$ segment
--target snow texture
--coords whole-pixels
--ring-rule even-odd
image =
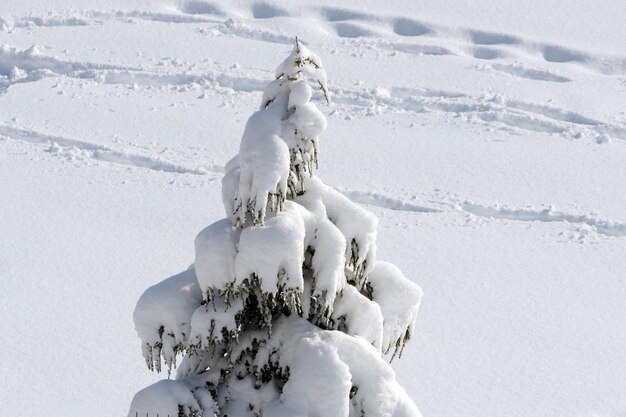
[[[161,280],[187,268],[194,261],[193,236],[218,219],[234,220],[239,175],[239,147],[247,118],[264,105],[263,95],[277,64],[291,53],[296,34],[321,55],[329,73],[330,105],[314,79],[308,78],[313,101],[328,119],[327,129],[317,137],[319,168],[314,144],[282,125],[279,135],[300,162],[300,177],[307,181],[309,167],[335,191],[378,217],[375,258],[367,261],[367,282],[360,296],[380,297],[374,288],[378,258],[391,261],[426,292],[410,342],[393,366],[401,383],[425,416],[484,416],[622,417],[626,410],[625,310],[626,232],[626,118],[626,32],[623,1],[597,0],[593,2],[488,0],[461,6],[454,0],[317,2],[174,0],[4,0],[0,2],[0,116],[0,335],[0,403],[3,415],[108,417],[127,414],[133,394],[167,376],[168,367],[161,355],[162,373],[147,372],[131,317],[141,293]],[[380,330],[361,326],[365,316],[339,317],[362,299],[347,281],[354,268],[336,269],[352,257],[351,237],[318,199],[308,198],[313,189],[289,172],[286,201],[311,200],[302,214],[306,230],[302,316],[324,325],[321,268],[325,268],[326,305],[332,305],[327,325],[383,346]],[[172,376],[187,381],[209,367],[228,367],[209,355],[189,355],[190,351],[216,350],[238,337],[237,313],[246,309],[240,297],[228,299],[199,280],[192,303],[182,302],[179,320],[154,320],[142,336],[156,347],[160,325],[190,331]],[[279,392],[272,383],[250,391],[248,380],[230,380],[229,391],[269,403]],[[294,81],[285,106],[302,101],[308,90]],[[333,250],[315,239],[315,224],[327,224]],[[208,411],[214,402],[209,392],[196,390],[193,398]],[[381,300],[363,305],[376,324],[374,309],[386,307]],[[235,280],[233,276],[213,276],[220,286]],[[166,343],[176,347],[177,340],[163,334]],[[265,223],[276,215],[267,207]]]
[[[143,354],[149,368],[159,372],[161,368],[161,356],[169,369],[176,365],[176,355],[186,347],[191,327],[191,315],[201,301],[201,294],[193,267],[186,271],[167,279],[145,291],[139,300],[133,316],[137,333],[142,340]]]

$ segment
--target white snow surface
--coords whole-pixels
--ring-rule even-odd
[[[239,242],[239,251],[236,258],[236,283],[239,284],[254,274],[260,278],[262,291],[268,293],[275,293],[278,289],[277,277],[284,271],[283,283],[288,288],[293,288],[303,292],[302,264],[304,260],[304,252],[306,248],[304,244],[306,231],[303,219],[296,205],[290,202],[285,202],[285,209],[266,222],[264,226],[253,226],[242,230]]]
[[[322,331],[304,320],[293,319],[282,319],[275,328],[275,335],[258,354],[261,358],[271,356],[277,348],[272,342],[285,341],[281,349],[281,361],[290,367],[290,378],[284,386],[280,401],[276,400],[266,408],[266,414],[278,417],[324,417],[328,416],[347,417],[352,416],[345,400],[349,395],[352,386],[359,387],[352,400],[359,403],[355,410],[362,410],[365,415],[405,417],[422,417],[412,401],[407,401],[405,392],[395,379],[395,374],[380,357],[379,352],[367,342],[358,338],[352,338],[340,332],[334,331]]]
[[[398,380],[426,416],[483,416],[620,417],[626,414],[626,281],[626,62],[624,8],[622,1],[479,1],[470,5],[449,0],[362,2],[255,2],[67,0],[4,0],[0,6],[0,203],[0,307],[0,405],[3,415],[124,416],[136,391],[165,377],[146,370],[131,316],[144,289],[188,267],[194,260],[193,237],[213,220],[222,218],[221,181],[227,161],[238,151],[246,119],[258,108],[264,86],[273,79],[276,63],[290,52],[295,34],[321,56],[328,74],[331,105],[314,88],[313,97],[329,122],[321,136],[319,176],[340,199],[341,194],[373,211],[378,218],[377,257],[392,262],[425,290],[414,337],[395,366]]]
[[[176,366],[176,354],[181,345],[185,344],[191,331],[192,315],[203,299],[193,267],[185,271],[169,278],[151,287],[140,297],[133,315],[137,333],[143,343],[142,350],[149,367],[161,371],[161,354],[165,360],[166,367]]]

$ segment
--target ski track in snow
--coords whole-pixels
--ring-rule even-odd
[[[418,205],[373,192],[366,192],[337,189],[340,192],[353,201],[363,205],[369,205],[391,210],[396,211],[401,211],[421,213],[439,213],[443,211],[436,208]]]
[[[378,193],[335,188],[353,201],[363,205],[372,206],[387,210],[425,214],[432,214],[459,211],[466,214],[489,219],[531,222],[554,222],[589,227],[599,234],[609,237],[626,237],[626,224],[598,218],[594,216],[560,212],[552,209],[512,208],[504,206],[487,206],[467,201],[462,202],[437,202],[438,208],[421,205]],[[60,155],[76,156],[77,150],[81,157],[116,164],[148,169],[154,171],[181,174],[205,175],[209,173],[222,174],[224,169],[220,166],[198,169],[194,169],[145,156],[111,149],[103,146],[57,136],[48,135],[29,130],[0,125],[0,135],[11,139],[34,144],[50,144],[49,152],[54,152]]]
[[[572,80],[568,78],[551,72],[547,70],[543,70],[530,68],[517,64],[508,65],[495,63],[490,67],[498,71],[506,73],[522,78],[563,83],[564,82],[571,82]]]
[[[382,16],[348,8],[313,7],[312,12],[321,28],[335,33],[351,49],[371,49],[421,55],[462,56],[484,62],[523,55],[524,61],[532,60],[560,64],[579,65],[603,74],[626,74],[626,57],[596,55],[554,44],[532,41],[513,34],[484,31],[471,28],[454,28],[406,17]],[[560,135],[572,139],[588,137],[598,143],[604,143],[613,138],[626,140],[626,126],[597,120],[565,109],[498,96],[473,96],[459,92],[435,91],[417,88],[391,88],[382,94],[375,89],[370,91],[338,86],[331,89],[335,103],[354,109],[359,116],[385,112],[435,112],[459,115],[470,123],[483,123],[504,130],[541,132]],[[0,93],[14,84],[37,81],[45,76],[62,76],[93,80],[106,84],[135,84],[139,86],[160,86],[199,85],[205,88],[230,88],[238,92],[261,92],[267,82],[266,78],[215,71],[202,73],[149,71],[131,67],[67,61],[43,55],[35,49],[19,50],[5,45],[0,48]],[[167,7],[160,12],[112,10],[108,12],[87,10],[74,12],[70,15],[22,16],[0,19],[0,30],[6,31],[55,26],[80,26],[100,24],[105,20],[131,21],[137,19],[173,24],[194,24],[207,25],[225,35],[281,44],[292,44],[292,37],[254,25],[269,19],[291,17],[290,12],[281,7],[263,3],[252,4],[247,10],[230,11],[227,5],[201,1],[188,1]],[[565,83],[572,80],[546,69],[530,67],[526,65],[494,62],[488,68],[512,76],[543,82]],[[12,74],[14,66],[26,72],[23,77]]]
[[[182,73],[167,73],[152,71],[146,71],[130,67],[106,65],[93,63],[65,61],[52,57],[43,56],[34,48],[23,51],[5,46],[0,47],[0,78],[0,92],[4,92],[12,85],[27,82],[33,82],[47,76],[62,76],[79,79],[90,79],[103,84],[135,84],[141,86],[150,86],[154,87],[163,86],[189,85],[193,84],[206,85],[213,83],[221,87],[243,92],[255,92],[262,91],[267,80],[248,77],[237,77],[217,72],[196,74]],[[25,72],[24,76],[16,76],[12,74],[15,67]]]
[[[571,214],[555,211],[552,208],[540,209],[541,210],[525,208],[519,209],[496,206],[494,207],[486,206],[470,202],[465,202],[457,206],[460,210],[469,214],[490,219],[522,221],[527,222],[557,222],[568,223],[590,227],[598,233],[610,237],[626,237],[626,224],[618,222],[600,219],[596,217],[587,215]]]
[[[336,87],[331,89],[334,102],[344,107],[349,107],[361,115],[375,114],[379,112],[430,112],[449,113],[465,117],[468,121],[492,124],[496,127],[543,132],[549,134],[558,134],[574,139],[589,136],[602,144],[606,135],[626,141],[626,127],[593,119],[578,113],[549,105],[526,102],[496,95],[488,96],[473,96],[458,92],[439,91],[422,88],[394,87],[390,89],[356,89]],[[150,87],[196,85],[206,88],[229,88],[238,92],[261,92],[267,82],[265,78],[246,75],[235,75],[218,71],[198,73],[173,73],[141,70],[133,67],[107,65],[92,63],[66,61],[53,57],[45,56],[35,49],[22,50],[2,45],[0,52],[0,84],[0,92],[5,92],[11,85],[36,81],[46,76],[62,76],[80,79],[90,79],[103,84],[126,84]],[[25,72],[18,78],[12,72],[15,67]]]
[[[97,93],[110,93],[114,86],[137,86],[126,93],[150,95],[156,93],[158,99],[192,97],[188,92],[197,92],[200,99],[204,92],[228,93],[222,97],[231,97],[231,90],[238,95],[232,95],[235,104],[239,98],[248,105],[259,96],[274,74],[266,68],[220,68],[223,63],[197,62],[192,58],[184,66],[166,62],[143,61],[146,67],[131,65],[122,59],[123,54],[102,59],[93,53],[87,53],[91,58],[81,55],[79,45],[79,58],[70,58],[53,47],[29,48],[23,41],[33,39],[46,46],[49,34],[52,45],[54,37],[80,36],[91,30],[106,34],[117,28],[122,28],[132,35],[132,24],[139,30],[145,26],[151,30],[176,26],[184,33],[199,32],[204,41],[236,45],[261,46],[266,49],[287,50],[294,42],[289,30],[281,31],[283,27],[294,27],[299,24],[319,35],[314,37],[322,46],[335,48],[337,54],[351,64],[393,58],[403,63],[418,62],[423,55],[425,63],[432,62],[435,68],[437,63],[455,70],[468,69],[486,74],[467,74],[478,79],[490,78],[497,83],[527,86],[529,91],[549,90],[557,92],[584,87],[579,98],[584,99],[584,94],[594,94],[590,86],[597,80],[600,87],[605,88],[608,81],[615,81],[615,89],[626,87],[626,50],[619,51],[620,55],[603,54],[602,48],[585,50],[574,47],[576,43],[563,36],[561,41],[537,38],[530,32],[525,35],[504,32],[509,22],[489,23],[493,30],[440,24],[423,16],[421,11],[416,14],[403,16],[404,10],[396,10],[395,14],[384,15],[373,11],[365,4],[353,3],[349,6],[322,6],[313,2],[295,7],[287,3],[265,3],[272,0],[261,0],[245,5],[234,5],[214,0],[161,0],[145,7],[154,10],[139,10],[144,6],[139,2],[118,3],[117,8],[126,10],[105,10],[105,5],[93,6],[102,10],[79,9],[89,7],[75,1],[73,11],[37,12],[11,16],[0,10],[0,35],[5,42],[21,47],[0,44],[0,100],[10,101],[13,87],[17,90],[27,83],[35,83],[28,91],[15,91],[16,95],[31,94],[49,78],[59,81],[58,89],[49,94],[61,91],[66,84],[74,90],[86,85]],[[598,308],[615,302],[614,289],[619,288],[619,275],[607,273],[613,268],[620,272],[620,262],[613,264],[608,261],[619,260],[618,254],[626,236],[626,217],[622,214],[598,214],[593,210],[594,202],[581,194],[582,209],[571,206],[559,196],[557,208],[552,208],[550,198],[537,198],[531,190],[526,197],[518,196],[507,199],[505,191],[495,191],[479,197],[468,191],[437,190],[432,194],[401,183],[402,190],[382,189],[370,192],[367,185],[361,185],[361,191],[334,187],[347,198],[376,212],[388,222],[401,222],[408,225],[407,238],[422,227],[436,229],[424,234],[435,233],[440,237],[454,237],[458,226],[466,226],[461,234],[469,234],[469,245],[474,244],[484,230],[505,242],[509,233],[529,231],[509,239],[529,240],[534,237],[553,242],[525,242],[511,247],[524,260],[532,260],[537,254],[531,250],[529,255],[523,252],[531,248],[549,256],[540,259],[554,263],[547,266],[538,264],[536,269],[527,268],[522,271],[564,271],[565,273],[548,282],[528,280],[509,288],[508,284],[486,285],[489,276],[502,276],[490,272],[507,270],[497,265],[498,258],[488,263],[462,253],[457,264],[462,265],[464,256],[479,267],[458,268],[460,274],[447,274],[451,277],[467,275],[476,278],[467,285],[455,281],[447,284],[445,263],[443,270],[427,266],[425,275],[432,273],[439,283],[424,281],[430,294],[441,293],[445,294],[442,310],[430,309],[433,303],[426,307],[425,314],[441,313],[436,316],[448,320],[456,340],[468,340],[477,333],[464,332],[472,327],[464,317],[474,317],[469,313],[458,319],[459,308],[482,316],[485,309],[477,307],[481,297],[493,304],[493,319],[487,321],[485,337],[474,338],[468,349],[459,355],[443,351],[443,367],[424,368],[427,374],[435,369],[433,387],[443,387],[440,376],[459,376],[451,387],[475,386],[476,373],[466,374],[471,367],[458,365],[472,362],[463,359],[474,358],[478,364],[487,357],[484,348],[495,343],[500,350],[496,352],[517,355],[513,361],[493,360],[492,372],[486,372],[477,365],[479,376],[487,381],[492,375],[504,381],[523,382],[540,378],[548,361],[554,381],[575,380],[576,375],[589,374],[592,382],[619,381],[615,374],[600,368],[613,369],[612,365],[619,364],[619,357],[609,354],[620,325],[609,322],[619,310],[619,299],[616,308]],[[397,119],[405,121],[424,118],[427,122],[450,123],[455,130],[467,128],[471,133],[482,130],[497,130],[505,140],[512,142],[544,138],[551,143],[549,149],[573,148],[580,153],[554,154],[555,160],[573,155],[605,155],[612,147],[600,145],[615,140],[612,149],[619,149],[626,144],[626,119],[621,108],[610,114],[605,114],[599,109],[587,108],[574,100],[571,104],[561,98],[577,96],[569,93],[556,99],[559,104],[544,102],[522,92],[510,95],[469,93],[480,89],[468,86],[466,90],[450,82],[450,91],[423,88],[428,84],[417,77],[409,82],[410,87],[400,86],[389,77],[384,89],[368,83],[358,85],[350,83],[330,85],[333,101],[324,113],[330,113],[329,123],[338,122],[335,118],[352,118],[354,122],[382,114],[391,115],[398,114]],[[191,179],[209,179],[201,183],[213,188],[216,179],[221,178],[224,167],[197,163],[198,158],[189,148],[178,151],[170,149],[161,154],[154,144],[143,147],[122,141],[115,143],[97,141],[111,137],[104,131],[97,137],[62,130],[47,132],[46,123],[36,122],[9,122],[10,115],[0,119],[0,142],[23,144],[19,150],[28,147],[23,162],[35,153],[45,152],[59,163],[64,163],[64,159],[81,161],[82,175],[89,175],[92,170],[100,170],[102,175],[128,169],[128,174],[138,181],[149,180],[158,184],[164,180],[171,184],[183,183]],[[615,405],[620,397],[618,392],[607,386],[599,383],[594,397],[581,395],[578,403],[588,407],[582,412],[600,414],[623,409]],[[568,263],[578,253],[582,258],[589,252],[606,256],[597,258],[607,261],[604,269],[595,264],[589,266],[607,274],[595,274],[591,279],[578,283],[588,272],[577,273]],[[527,392],[536,399],[530,407],[515,400],[492,401],[491,405],[510,404],[526,406],[529,415],[554,408],[552,392],[532,389]],[[576,239],[582,242],[598,241],[606,244],[606,249],[576,252],[571,248],[561,253],[555,252],[554,240],[558,240],[558,245],[568,245]],[[484,401],[473,402],[475,398],[481,398],[479,388],[466,397],[460,396],[460,404],[464,401],[470,405],[466,408],[478,415],[484,408]],[[513,328],[510,323],[519,324],[519,332],[495,332],[496,337],[491,339],[486,330]],[[571,394],[558,400],[564,403],[584,391],[584,386],[578,393],[576,384],[566,387]],[[573,336],[562,339],[568,344],[546,344],[546,340],[558,342],[559,331],[567,337],[571,329]],[[456,408],[432,402],[423,409],[425,416],[427,407],[451,410]],[[574,201],[578,201],[576,183],[567,190]],[[441,331],[432,330],[427,321],[419,325],[436,335]],[[573,321],[577,320],[575,326],[563,328],[563,320]],[[571,363],[576,363],[577,358],[582,364],[569,373]],[[579,358],[588,357],[602,359],[586,363]],[[424,350],[428,354],[436,344],[429,342]],[[604,207],[617,199],[596,202]],[[43,8],[58,9],[59,5],[44,4]],[[437,265],[442,262],[435,257],[428,264]],[[105,63],[108,58],[120,60],[113,64]],[[614,173],[617,169],[613,163],[607,170]],[[520,144],[520,148],[534,146],[528,142]],[[44,408],[43,401],[29,401]],[[522,274],[513,272],[513,277],[527,278]],[[524,375],[512,374],[517,369],[522,369]],[[98,226],[87,216],[83,220]],[[74,408],[85,407],[78,400]],[[595,184],[590,181],[580,186],[585,187]],[[174,223],[175,218],[169,223],[178,227],[180,222]],[[472,297],[466,296],[467,289],[472,291]],[[419,10],[429,13],[428,9],[420,6]],[[458,241],[444,243],[459,246]],[[111,52],[120,45],[110,45]],[[196,148],[211,153],[210,148]],[[602,167],[597,158],[594,166]],[[28,236],[17,243],[26,243]],[[72,201],[64,196],[66,205]],[[455,230],[443,230],[452,225]],[[429,246],[441,244],[435,240]],[[429,249],[426,253],[440,254]],[[593,32],[593,24],[586,27]],[[29,359],[27,355],[17,359]],[[573,262],[577,267],[584,264]],[[62,164],[67,169],[71,164]],[[550,177],[539,177],[549,181]],[[444,314],[451,310],[449,317]],[[160,91],[147,91],[154,88]],[[303,10],[296,12],[291,8]],[[592,397],[596,402],[589,402]],[[65,221],[61,215],[60,222]]]
[[[212,167],[208,169],[193,169],[146,156],[111,149],[103,146],[57,136],[51,136],[33,131],[15,128],[8,126],[0,125],[0,136],[4,136],[11,139],[34,144],[47,144],[51,145],[49,151],[70,156],[74,155],[79,152],[81,158],[85,158],[117,164],[149,169],[149,170],[180,174],[206,175],[208,173],[223,173],[218,167]]]
[[[468,201],[431,201],[439,207],[430,207],[416,204],[382,194],[373,192],[353,191],[334,187],[340,192],[355,202],[364,205],[376,207],[387,210],[400,211],[412,213],[430,214],[458,212],[473,216],[494,220],[506,220],[543,223],[553,222],[565,224],[571,224],[577,227],[589,228],[599,234],[609,237],[626,237],[626,224],[615,221],[603,219],[590,215],[566,213],[549,208],[538,209],[532,208],[512,208],[505,205],[488,206]]]
[[[467,201],[450,203],[442,201],[436,203],[440,208],[421,205],[378,193],[335,188],[356,203],[388,210],[412,213],[431,214],[459,211],[466,214],[489,219],[531,222],[554,222],[589,227],[599,234],[609,237],[626,237],[626,224],[598,218],[594,216],[560,212],[552,209],[512,208],[504,206],[487,206]],[[0,135],[11,139],[34,144],[50,144],[48,151],[62,155],[75,156],[79,152],[79,157],[162,172],[181,174],[204,175],[209,173],[222,174],[224,169],[220,166],[198,169],[193,169],[154,158],[122,151],[117,151],[103,146],[57,136],[48,135],[29,130],[0,125]]]
[[[9,76],[14,67],[29,72],[34,72],[39,71],[43,77],[48,70],[50,73],[63,74],[71,74],[86,70],[119,70],[138,69],[132,67],[70,61],[62,60],[58,58],[44,55],[34,46],[26,50],[22,50],[3,44],[0,48],[0,75]]]
[[[454,28],[406,17],[382,16],[348,8],[328,7],[314,7],[319,26],[342,39],[346,47],[419,55],[460,56],[480,61],[490,61],[488,68],[507,75],[542,82],[567,83],[573,80],[547,69],[528,66],[527,62],[576,65],[607,75],[626,74],[626,57],[597,55],[550,43],[532,41],[516,35],[468,28]],[[461,116],[469,122],[485,123],[500,128],[556,134],[574,139],[590,136],[601,144],[607,136],[626,140],[626,126],[605,122],[562,108],[495,95],[487,96],[474,96],[460,92],[431,90],[424,88],[359,89],[337,86],[332,89],[334,102],[363,116],[384,112],[446,113]],[[151,71],[133,67],[69,61],[44,55],[35,48],[21,50],[4,45],[0,49],[0,95],[14,84],[37,81],[48,75],[92,80],[104,84],[128,84],[148,87],[196,85],[202,88],[228,88],[237,92],[260,93],[268,81],[263,77],[212,71],[200,73]],[[143,20],[172,24],[191,24],[208,25],[223,35],[287,45],[293,43],[293,38],[255,25],[255,21],[291,17],[290,12],[282,7],[261,3],[252,4],[247,12],[232,14],[225,5],[202,1],[188,1],[159,11],[81,11],[68,15],[0,17],[0,30],[7,31],[48,27],[97,25],[106,20],[128,21]],[[547,209],[520,209],[482,205],[470,202],[438,202],[439,208],[423,206],[374,192],[339,190],[353,201],[389,210],[428,214],[455,211],[488,219],[539,222],[558,222],[590,227],[598,233],[610,237],[626,237],[626,224],[600,219],[587,215],[569,214]],[[83,156],[96,160],[166,172],[203,175],[209,172],[222,174],[222,168],[193,169],[146,156],[123,152],[84,142],[1,125],[0,135],[30,143],[49,143],[58,152],[79,149]],[[525,64],[495,62],[523,56]],[[20,77],[14,73],[15,66],[24,72]]]
[[[489,219],[531,222],[554,222],[589,227],[597,233],[609,237],[626,237],[626,224],[598,218],[594,216],[560,212],[552,209],[512,208],[504,206],[487,206],[467,201],[450,203],[442,201],[436,203],[440,208],[421,205],[378,193],[335,188],[353,201],[363,205],[372,206],[387,210],[425,214],[433,214],[457,211],[470,215]],[[148,169],[154,171],[181,174],[204,175],[209,173],[222,174],[224,168],[217,166],[200,169],[194,169],[141,155],[114,150],[103,146],[57,136],[48,135],[29,130],[20,129],[0,124],[0,135],[11,139],[34,144],[50,144],[48,151],[63,155],[75,156],[78,150],[80,157],[116,164]]]
[[[333,100],[337,103],[359,108],[367,114],[386,111],[395,112],[414,112],[418,113],[431,112],[450,113],[464,117],[469,121],[481,122],[504,128],[543,132],[549,134],[559,134],[575,140],[588,135],[595,138],[598,143],[602,143],[605,134],[618,139],[626,140],[626,126],[613,124],[590,118],[578,113],[549,105],[526,102],[497,95],[485,96],[472,96],[460,93],[435,91],[425,89],[400,87],[387,90],[374,89],[367,91],[358,91],[338,88],[334,90]]]

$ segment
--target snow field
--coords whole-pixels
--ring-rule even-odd
[[[328,71],[332,104],[322,107],[319,92],[314,96],[329,123],[321,138],[319,178],[379,216],[378,255],[397,265],[424,288],[425,297],[413,338],[397,367],[398,379],[426,416],[460,415],[617,416],[624,414],[624,294],[625,133],[624,104],[626,91],[621,2],[604,1],[591,6],[558,2],[482,2],[469,9],[450,2],[300,5],[289,9],[278,3],[239,3],[229,6],[204,2],[70,2],[6,1],[0,9],[0,124],[0,270],[7,283],[1,297],[3,343],[0,402],[12,414],[105,415],[126,413],[133,393],[160,378],[145,371],[131,319],[134,304],[145,288],[193,263],[193,236],[222,213],[219,188],[224,166],[237,149],[245,121],[256,107],[278,59],[288,52],[295,32],[320,54]]]

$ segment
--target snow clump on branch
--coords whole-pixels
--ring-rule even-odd
[[[276,77],[265,90],[259,110],[248,119],[238,154],[227,165],[221,188],[227,217],[203,229],[195,239],[195,262],[191,268],[152,287],[141,296],[134,314],[136,329],[142,341],[142,350],[149,368],[160,372],[163,362],[169,371],[178,365],[176,379],[155,384],[135,394],[129,414],[208,416],[325,416],[420,417],[418,409],[395,380],[394,372],[385,360],[399,356],[412,333],[423,291],[393,265],[376,260],[377,218],[314,176],[318,161],[318,137],[326,129],[326,119],[313,102],[311,81],[327,102],[330,98],[324,69],[319,57],[297,40],[290,56],[277,68]]]

